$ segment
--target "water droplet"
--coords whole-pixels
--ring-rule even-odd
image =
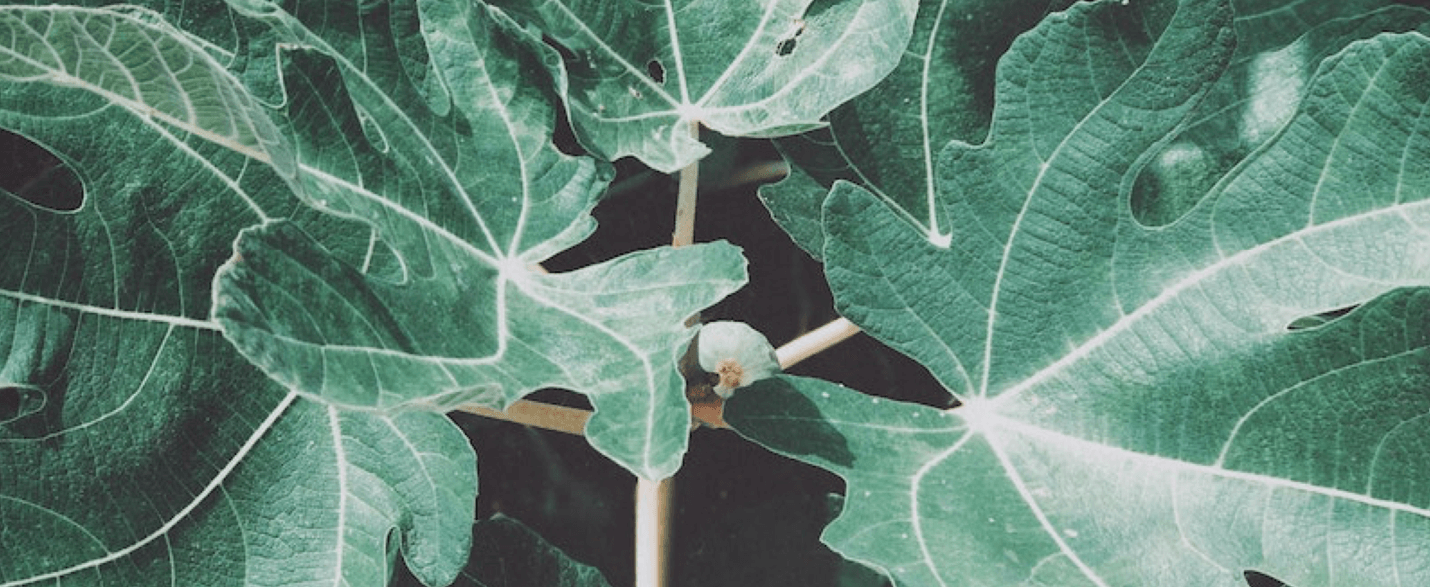
[[[823,398],[827,398],[826,399],[831,397],[829,393],[827,392],[822,392],[821,395]]]

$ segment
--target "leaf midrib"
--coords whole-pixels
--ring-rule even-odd
[[[1124,459],[1150,463],[1164,470],[1196,473],[1221,479],[1236,480],[1277,489],[1295,490],[1333,499],[1341,499],[1372,507],[1411,514],[1430,519],[1430,509],[1370,496],[1365,494],[1262,474],[1225,468],[1214,464],[1201,464],[1100,443],[1023,422],[996,414],[988,413],[982,425],[990,445],[1002,454],[1003,446],[998,437],[1003,433],[1010,433],[1034,440],[1048,446],[1056,446],[1060,452],[1075,453],[1108,460]]]
[[[115,93],[61,70],[54,70],[47,64],[37,62],[13,51],[6,51],[12,58],[41,70],[51,71],[44,81],[49,84],[86,90],[122,107],[141,119],[156,119],[199,136],[210,142],[272,166],[274,161],[265,151],[244,145],[230,137],[225,137],[196,124],[191,120],[183,120],[136,100]],[[60,17],[73,18],[71,13],[100,14],[118,20],[123,20],[141,30],[152,31],[152,26],[127,14],[110,10],[67,7],[64,13],[51,15],[51,22]],[[211,71],[219,71],[228,76],[227,70],[212,61],[201,47],[195,46],[185,37],[170,34],[169,39],[177,43],[186,44],[191,53],[206,61]],[[101,45],[95,45],[102,56],[115,64],[114,69],[128,76],[129,69],[113,58],[113,54]],[[59,12],[56,7],[6,7],[17,12]],[[181,95],[191,115],[195,113],[186,92],[174,92]],[[35,37],[49,43],[45,36],[30,28]],[[228,78],[235,86],[242,87],[235,79]],[[137,86],[129,76],[131,88]],[[173,74],[165,65],[164,70]],[[8,49],[0,45],[0,50]],[[89,40],[98,41],[87,36]]]
[[[88,561],[46,573],[1,584],[0,587],[18,587],[48,580],[59,580],[74,573],[94,568],[125,557],[134,552],[163,537],[198,508],[214,491],[219,489],[223,483],[294,402],[299,394],[290,391],[270,412],[233,456],[197,494],[185,506],[152,532],[129,545]]]
[[[1413,203],[1394,205],[1360,214],[1343,217],[1330,222],[1310,226],[1300,231],[1288,234],[1234,254],[1190,273],[1132,312],[1127,314],[1056,361],[997,396],[988,399],[996,405],[1009,402],[1020,394],[1029,390],[1085,357],[1133,326],[1144,317],[1206,280],[1219,274],[1223,270],[1243,264],[1256,255],[1292,241],[1297,241],[1322,231],[1338,229],[1345,225],[1374,219],[1384,216],[1403,216],[1408,209],[1430,208],[1430,200]]]
[[[1169,475],[1170,481],[1175,484],[1181,473],[1190,472],[1218,479],[1240,481],[1276,490],[1296,491],[1333,499],[1343,500],[1396,513],[1401,512],[1430,519],[1430,509],[1423,508],[1353,492],[1267,475],[1227,469],[1216,464],[1204,465],[1095,442],[1025,423],[984,410],[978,410],[978,428],[1022,500],[1049,538],[1086,578],[1102,587],[1108,586],[1093,568],[1080,559],[1077,551],[1066,543],[1026,484],[1000,438],[1006,433],[1015,434],[1047,446],[1056,446],[1062,452],[1092,455],[1109,462],[1131,461],[1151,464],[1159,469],[1175,472]],[[930,459],[910,479],[912,495],[910,517],[918,533],[918,495],[923,478],[939,463],[956,453],[974,433],[970,432],[956,444]],[[936,564],[929,555],[927,543],[920,532],[918,539],[924,561],[933,576],[943,584]],[[952,414],[961,415],[959,409],[953,409]]]

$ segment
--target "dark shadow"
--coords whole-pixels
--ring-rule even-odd
[[[8,192],[36,206],[58,212],[67,212],[79,209],[83,202],[83,189],[79,177],[57,156],[42,146],[20,135],[0,129],[0,191]]]
[[[0,388],[0,426],[4,426],[40,411],[45,405],[45,396],[42,390],[31,386],[9,386]]]
[[[856,458],[849,449],[846,438],[828,422],[818,406],[801,394],[784,378],[773,378],[760,381],[738,391],[725,402],[724,418],[739,434],[775,451],[807,460],[815,458],[844,467],[852,467]]]
[[[1291,587],[1283,582],[1270,576],[1254,570],[1248,570],[1243,573],[1249,587]]]
[[[776,56],[786,56],[792,53],[797,43],[797,34],[796,35],[780,40],[776,45],[775,50]]]
[[[63,408],[68,378],[62,370],[54,380],[38,385],[13,383],[0,388],[0,436],[15,438],[42,439],[50,436],[64,428]],[[53,442],[59,442],[59,438],[52,438]]]
[[[1296,319],[1287,325],[1287,329],[1292,331],[1301,330],[1313,329],[1324,325],[1347,314],[1358,306],[1349,306]]]

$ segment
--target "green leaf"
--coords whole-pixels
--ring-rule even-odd
[[[843,0],[815,3],[805,0],[640,3],[628,0],[560,0],[548,2],[496,2],[500,7],[533,22],[568,52],[564,72],[570,76],[570,89],[563,94],[570,119],[583,146],[608,160],[631,155],[661,172],[673,172],[709,153],[707,148],[691,137],[692,124],[697,123],[728,136],[775,136],[792,134],[821,125],[821,118],[834,107],[873,86],[897,64],[910,37],[916,0]]]
[[[343,414],[280,388],[235,352],[210,316],[210,285],[241,227],[285,215],[349,256],[369,232],[363,227],[314,214],[292,196],[296,160],[264,109],[213,56],[230,50],[178,32],[153,13],[138,8],[109,9],[2,7],[0,13],[0,125],[42,143],[78,176],[85,193],[77,210],[52,210],[0,192],[0,438],[0,585],[63,584],[145,585],[384,584],[400,545],[407,562],[430,585],[449,583],[465,562],[476,489],[474,454],[460,430],[439,414]]]
[[[213,530],[193,537],[209,549],[216,537],[240,553],[234,571],[244,585],[318,583],[343,583],[353,585],[385,585],[395,569],[393,560],[400,549],[407,567],[427,586],[451,584],[466,563],[471,538],[469,525],[475,514],[476,457],[463,432],[444,415],[413,411],[390,415],[342,411],[334,407],[298,399],[244,462],[233,480],[223,485],[224,496],[235,496],[213,504],[205,520],[237,526],[225,533],[243,537],[241,541]],[[200,569],[215,574],[221,569]],[[212,578],[197,583],[214,584]],[[218,515],[232,509],[233,515]]]
[[[166,23],[160,15],[138,6],[114,10],[65,7],[5,6],[0,14],[0,29],[6,41],[0,51],[0,79],[13,83],[38,82],[65,88],[82,89],[151,122],[157,131],[190,134],[291,174],[293,160],[264,110],[207,51],[214,48]]]
[[[951,140],[978,142],[986,131],[994,60],[1014,37],[1032,27],[1048,8],[1047,0],[922,0],[919,7],[909,48],[897,67],[877,85],[829,113],[828,127],[774,141],[791,168],[788,178],[760,187],[759,195],[778,223],[801,247],[818,259],[822,254],[823,234],[820,218],[821,203],[836,180],[850,181],[879,196],[904,216],[904,221],[938,239],[948,238],[950,219],[938,216],[934,180],[938,151]]]
[[[879,196],[911,225],[926,232],[934,240],[948,238],[950,219],[938,216],[934,168],[941,148],[955,140],[975,144],[983,141],[992,109],[994,61],[1014,37],[1035,25],[1047,2],[988,0],[925,0],[921,4],[909,53],[889,76],[872,89],[829,113],[829,127],[775,141],[792,170],[788,178],[760,188],[761,199],[784,230],[813,257],[822,256],[821,202],[838,179],[853,183]],[[1133,194],[1140,221],[1156,224],[1169,222],[1196,202],[1232,166],[1265,141],[1294,110],[1306,80],[1320,61],[1352,41],[1384,31],[1402,32],[1425,26],[1427,12],[1403,6],[1386,6],[1387,0],[1361,0],[1350,2],[1237,0],[1235,26],[1239,42],[1230,66],[1191,116],[1191,122],[1140,173]],[[1235,109],[1240,116],[1225,115]]]
[[[1132,191],[1132,202],[1138,221],[1155,226],[1170,223],[1188,210],[1240,161],[1270,140],[1292,116],[1317,65],[1353,41],[1368,38],[1382,32],[1429,31],[1430,11],[1376,1],[1285,3],[1242,0],[1236,1],[1238,47],[1228,70],[1198,106],[1188,125],[1153,158],[1139,175]]]
[[[453,587],[606,587],[610,585],[597,569],[574,560],[519,521],[497,513],[491,519],[479,521],[473,526],[473,547],[470,560]]]
[[[744,260],[737,249],[724,243],[640,252],[567,274],[546,275],[530,266],[586,238],[595,226],[589,213],[610,176],[609,167],[558,152],[551,143],[557,89],[531,83],[530,72],[556,66],[554,50],[527,41],[501,13],[462,3],[423,1],[375,5],[357,15],[345,4],[307,5],[293,15],[259,2],[243,2],[241,10],[269,23],[291,48],[283,56],[288,112],[305,195],[315,207],[370,223],[401,269],[399,276],[375,275],[337,257],[291,225],[277,221],[243,233],[234,260],[218,277],[215,316],[238,348],[272,377],[317,400],[356,409],[448,408],[465,401],[503,407],[543,387],[562,387],[589,395],[595,410],[585,432],[592,446],[640,476],[662,479],[677,470],[688,440],[689,410],[675,363],[695,331],[683,322],[745,282]],[[427,49],[401,60],[392,29],[420,30]],[[413,84],[412,72],[425,72],[427,83]]]
[[[1415,33],[1380,35],[1333,53],[1306,79],[1295,113],[1171,223],[1142,225],[1131,187],[1140,169],[1182,130],[1232,58],[1232,17],[1226,2],[1186,1],[1164,22],[1170,3],[1080,3],[1018,39],[1000,64],[993,123],[984,145],[950,144],[938,158],[937,209],[953,221],[947,244],[912,226],[873,193],[839,182],[824,205],[824,260],[839,311],[875,336],[923,363],[963,405],[948,411],[881,400],[815,380],[782,377],[735,395],[724,414],[737,429],[780,452],[835,471],[848,480],[846,511],[826,531],[825,540],[848,557],[882,569],[902,585],[1244,585],[1243,571],[1259,570],[1297,586],[1424,584],[1430,564],[1420,546],[1430,535],[1430,493],[1425,486],[1426,384],[1430,382],[1430,206],[1430,117],[1430,39]],[[1358,310],[1321,326],[1290,330],[1299,318],[1353,305]]]

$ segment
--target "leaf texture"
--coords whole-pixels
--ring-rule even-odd
[[[991,104],[992,71],[997,57],[1018,34],[1032,27],[1050,8],[1045,0],[927,0],[920,2],[910,46],[896,68],[876,86],[829,113],[827,128],[776,139],[775,144],[791,168],[788,178],[760,187],[760,197],[778,223],[804,250],[819,259],[823,248],[823,231],[820,219],[821,203],[836,180],[852,182],[879,196],[908,222],[941,243],[950,236],[950,219],[939,216],[935,180],[938,152],[952,139],[977,143],[986,132]]]
[[[1207,130],[1198,105],[1233,61],[1232,15],[1226,2],[1076,4],[1017,40],[1000,64],[993,121],[985,144],[952,143],[939,155],[938,210],[954,221],[946,247],[890,209],[885,200],[848,183],[837,183],[823,206],[823,257],[839,310],[878,338],[923,363],[963,405],[946,411],[882,400],[816,380],[783,377],[733,398],[725,416],[741,432],[782,453],[831,469],[848,481],[846,509],[824,538],[846,556],[886,571],[899,585],[1245,585],[1244,570],[1259,570],[1299,587],[1419,584],[1430,565],[1420,547],[1430,526],[1424,475],[1427,362],[1428,190],[1430,39],[1418,34],[1323,35],[1343,43],[1307,77],[1290,116],[1179,215],[1154,225],[1138,220],[1148,202],[1132,197],[1138,172],[1192,121]],[[1306,330],[1289,328],[1301,317],[1358,305],[1351,314]]]
[[[821,203],[836,180],[844,180],[869,190],[936,243],[951,237],[950,220],[938,216],[936,174],[939,151],[954,139],[976,145],[984,140],[993,108],[993,76],[996,59],[1016,36],[1031,27],[1051,9],[1071,2],[1010,2],[985,0],[928,0],[921,3],[909,52],[896,69],[875,87],[830,112],[828,128],[775,140],[792,169],[787,179],[760,187],[761,199],[784,230],[814,258],[822,256]],[[1233,2],[1238,45],[1228,69],[1198,104],[1186,127],[1139,171],[1132,198],[1138,220],[1150,224],[1167,224],[1192,206],[1230,168],[1265,141],[1294,111],[1306,81],[1319,62],[1351,41],[1383,32],[1411,31],[1425,24],[1425,11],[1380,0],[1275,2],[1239,0]]]
[[[366,274],[363,267],[332,256],[321,243],[280,221],[246,232],[237,245],[237,257],[218,277],[215,316],[241,351],[274,378],[315,399],[354,409],[448,409],[464,401],[502,407],[539,388],[560,387],[587,394],[596,410],[585,431],[591,445],[640,476],[662,479],[677,470],[687,442],[689,411],[675,361],[694,332],[684,320],[745,283],[745,262],[737,249],[724,243],[640,252],[567,274],[547,275],[532,266],[586,238],[595,227],[589,212],[611,176],[610,167],[560,153],[551,143],[557,88],[530,83],[529,73],[555,64],[553,50],[531,41],[499,12],[475,5],[425,1],[379,5],[356,15],[344,4],[300,5],[294,15],[260,2],[243,2],[240,10],[269,24],[291,49],[282,56],[288,114],[301,167],[302,192],[312,206],[371,224],[399,270],[394,274]],[[421,34],[426,48],[400,47],[392,29]]]
[[[910,0],[846,0],[816,4],[806,0],[720,2],[682,1],[658,3],[592,0],[552,0],[540,2],[496,2],[499,6],[534,23],[568,52],[566,62],[557,75],[569,75],[570,87],[563,95],[570,118],[584,147],[608,160],[633,155],[656,170],[671,173],[697,160],[710,151],[692,136],[691,126],[696,123],[728,136],[779,136],[822,125],[821,118],[839,104],[872,87],[896,65],[908,41],[917,3]]]
[[[474,456],[461,431],[441,415],[344,413],[304,399],[274,383],[235,352],[211,317],[210,287],[240,228],[284,215],[348,259],[367,249],[368,229],[313,212],[294,197],[296,160],[267,112],[213,56],[236,52],[181,34],[145,10],[3,7],[0,19],[7,31],[0,53],[0,125],[43,144],[77,175],[84,195],[76,210],[55,210],[0,192],[0,437],[0,585],[68,584],[127,585],[385,584],[400,542],[408,565],[432,585],[451,581],[465,561],[476,489]]]

